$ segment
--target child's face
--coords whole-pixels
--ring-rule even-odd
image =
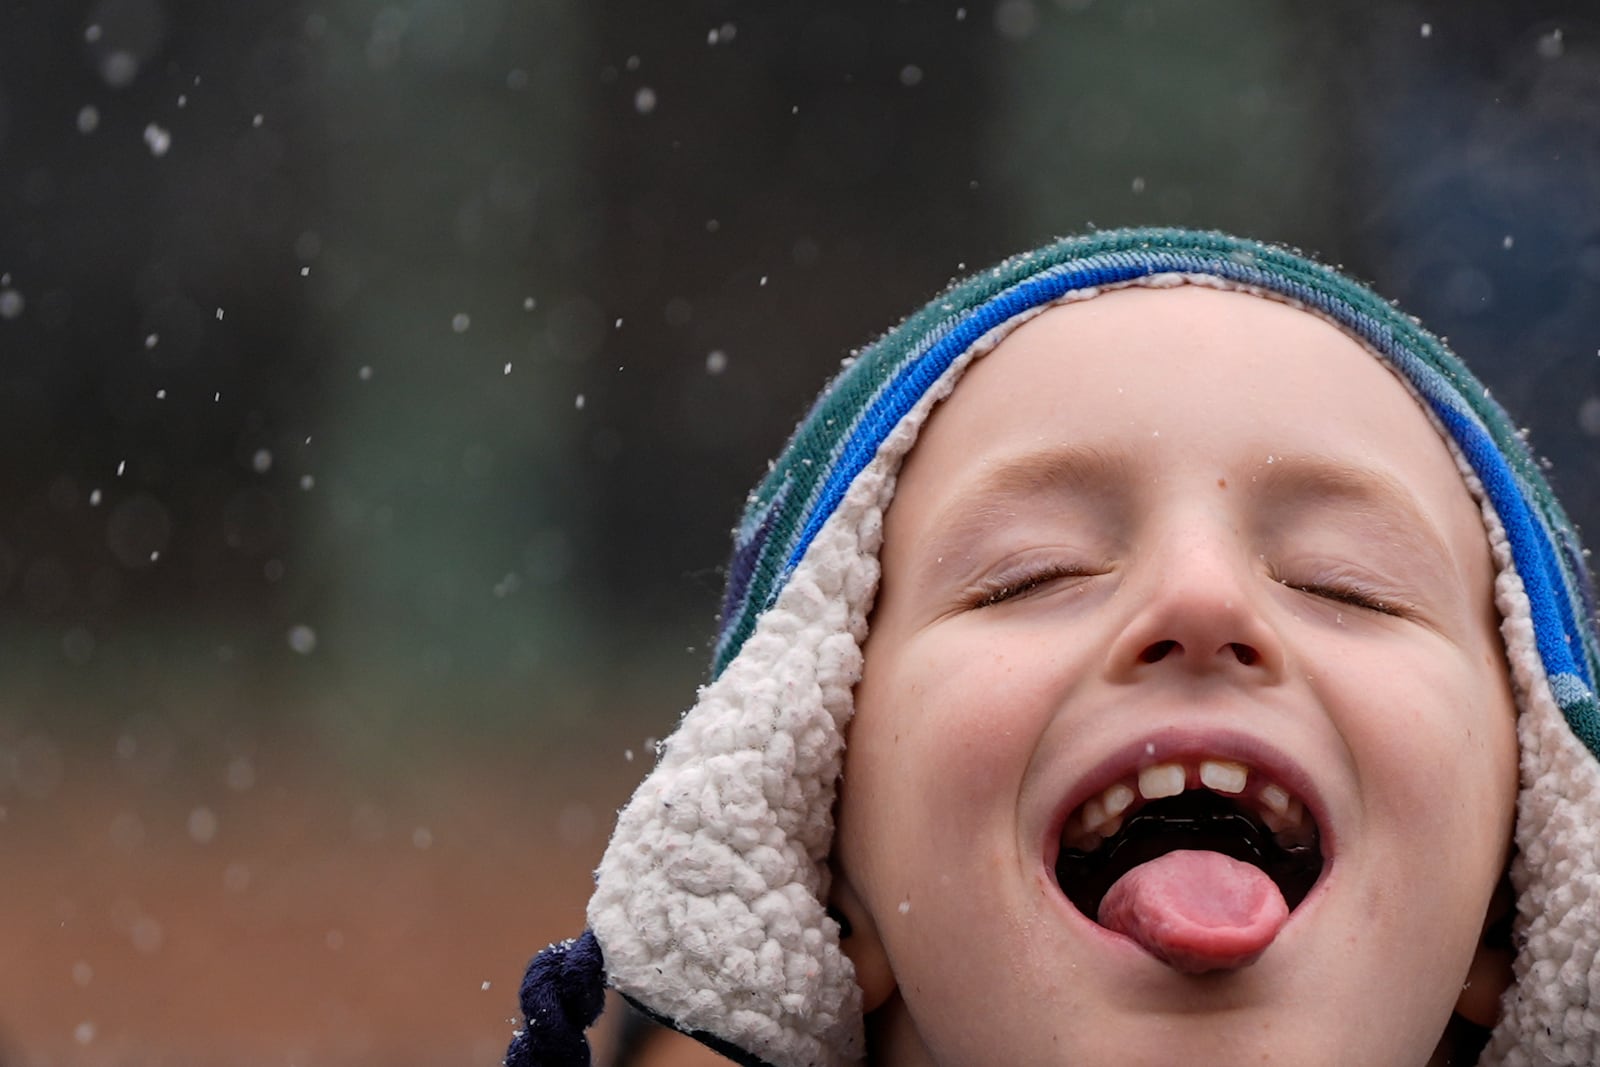
[[[1439,436],[1398,381],[1344,333],[1306,313],[1247,294],[1189,287],[1124,290],[1043,313],[978,361],[921,432],[885,521],[883,572],[847,747],[835,858],[841,901],[859,901],[851,954],[880,939],[897,991],[863,974],[877,1062],[961,1064],[1422,1064],[1460,995],[1509,846],[1516,784],[1514,713],[1491,594],[1494,572],[1479,512]],[[1192,802],[1210,793],[1198,778],[1208,756],[1247,769],[1234,801],[1252,825],[1274,820],[1275,785],[1303,804],[1324,860],[1320,878],[1255,962],[1192,975],[1080,912],[1056,874],[1064,835],[1083,848],[1086,799],[1122,800],[1150,765],[1176,764]],[[1235,768],[1205,771],[1229,793]]]

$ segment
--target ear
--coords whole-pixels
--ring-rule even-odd
[[[836,863],[828,903],[828,913],[839,924],[841,949],[853,964],[857,983],[863,991],[863,1012],[869,1014],[884,1004],[895,991],[896,982],[874,920],[854,890],[849,880]]]
[[[1510,925],[1513,897],[1508,878],[1502,878],[1491,900],[1478,949],[1473,959],[1455,1009],[1457,1015],[1481,1027],[1492,1028],[1498,1021],[1500,998],[1513,982],[1512,966],[1514,955],[1510,939]]]

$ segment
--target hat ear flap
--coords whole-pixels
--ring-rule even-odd
[[[840,944],[838,924],[828,921],[834,827],[832,815],[871,605],[877,588],[883,519],[900,463],[941,392],[936,386],[904,417],[849,486],[722,672],[707,686],[662,749],[660,761],[619,815],[617,829],[600,864],[587,916],[604,949],[610,985],[679,1029],[749,1053],[751,1063],[782,1067],[838,1067],[859,1062],[864,1054],[862,994],[850,946]],[[880,951],[860,953],[876,991],[888,972]],[[871,921],[852,904],[846,917],[856,936],[868,937]],[[946,374],[951,381],[975,352]]]
[[[862,657],[858,643],[877,578],[876,533],[882,523],[875,499],[839,509],[726,670],[706,687],[662,749],[660,760],[619,816],[617,829],[599,867],[588,918],[604,949],[611,986],[679,1030],[749,1053],[750,1064],[838,1067],[861,1060],[862,1016],[853,967],[826,915],[834,796]]]
[[[1515,893],[1513,982],[1500,998],[1490,1040],[1479,1067],[1505,1067],[1533,1063],[1573,1067],[1600,1062],[1600,1025],[1596,1025],[1593,1005],[1600,1002],[1600,788],[1600,763],[1580,738],[1562,705],[1563,696],[1574,705],[1593,700],[1581,681],[1569,675],[1551,677],[1537,639],[1534,603],[1512,561],[1507,536],[1497,517],[1488,511],[1491,547],[1501,571],[1495,587],[1508,663],[1519,708],[1518,729],[1521,788],[1518,799],[1510,880]],[[1547,599],[1540,607],[1547,618],[1554,613]]]

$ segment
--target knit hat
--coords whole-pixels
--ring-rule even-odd
[[[507,1067],[589,1063],[582,1031],[598,1014],[602,982],[656,1018],[744,1064],[765,1067],[844,1067],[864,1059],[862,999],[836,923],[826,912],[835,795],[878,575],[882,525],[898,469],[934,405],[951,391],[964,370],[1024,322],[1052,306],[1128,286],[1207,284],[1286,302],[1339,326],[1396,373],[1433,417],[1482,506],[1498,576],[1495,591],[1519,713],[1520,787],[1511,878],[1516,898],[1514,979],[1481,1062],[1486,1065],[1591,1065],[1600,1061],[1600,710],[1594,691],[1600,652],[1591,584],[1578,538],[1512,421],[1441,341],[1395,307],[1337,272],[1282,249],[1215,233],[1135,228],[1061,240],[959,282],[850,361],[820,396],[749,500],[736,534],[710,681],[659,752],[659,761],[624,808],[599,868],[584,937],[549,948],[532,963],[522,989],[527,1024],[512,1040]]]

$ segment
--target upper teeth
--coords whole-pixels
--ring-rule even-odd
[[[1069,819],[1062,838],[1064,845],[1090,852],[1121,829],[1126,814],[1135,804],[1178,795],[1190,787],[1191,781],[1214,792],[1237,797],[1255,809],[1262,823],[1275,834],[1281,844],[1303,843],[1315,830],[1305,824],[1303,803],[1278,784],[1262,779],[1243,763],[1217,758],[1203,758],[1192,763],[1171,761],[1146,766],[1128,778],[1114,783],[1084,803]]]
[[[1108,815],[1116,816],[1122,814],[1134,801],[1136,794],[1132,788],[1120,782],[1108,788],[1102,795],[1103,804]]]
[[[1187,776],[1185,769],[1179,764],[1157,764],[1140,770],[1138,777],[1139,794],[1146,799],[1155,799],[1179,795],[1184,789]]]
[[[1201,763],[1199,773],[1202,783],[1214,791],[1222,793],[1235,794],[1242,792],[1247,781],[1248,771],[1244,765],[1232,762],[1213,760],[1206,760]]]

